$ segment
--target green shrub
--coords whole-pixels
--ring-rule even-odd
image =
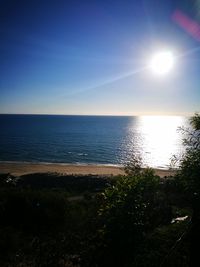
[[[136,172],[133,167],[128,176],[119,177],[115,185],[106,189],[102,196],[102,203],[99,212],[100,219],[102,220],[102,227],[100,230],[100,235],[102,239],[102,243],[105,249],[101,258],[107,260],[102,262],[102,266],[125,266],[126,262],[131,261],[137,253],[138,250],[143,243],[148,233],[159,225],[168,223],[171,219],[171,210],[164,198],[163,194],[160,193],[160,177],[155,175],[152,169],[142,169],[137,167]]]

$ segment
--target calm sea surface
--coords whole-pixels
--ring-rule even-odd
[[[38,162],[53,163],[93,164],[123,164],[134,155],[139,155],[142,157],[144,164],[152,167],[167,168],[170,163],[170,159],[173,154],[179,154],[183,152],[182,139],[181,133],[176,130],[180,126],[186,126],[188,121],[185,117],[167,116],[124,117],[106,116],[71,116],[37,115],[0,115],[0,161]]]

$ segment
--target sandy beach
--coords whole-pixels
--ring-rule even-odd
[[[98,175],[123,175],[125,174],[123,168],[118,167],[116,166],[94,165],[81,165],[59,164],[45,164],[25,163],[0,163],[0,173],[9,173],[16,176],[33,173],[46,173],[48,172],[53,173],[57,173],[65,175],[75,174],[78,175],[85,175],[89,174]],[[173,175],[176,172],[171,170],[155,169],[156,174],[162,177]]]

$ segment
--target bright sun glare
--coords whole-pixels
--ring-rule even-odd
[[[154,74],[160,75],[164,75],[168,73],[173,67],[174,63],[174,57],[171,51],[162,51],[157,53],[152,56],[149,67]]]

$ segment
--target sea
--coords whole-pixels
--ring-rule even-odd
[[[50,164],[54,163],[65,164],[75,164],[84,165],[93,164],[98,165],[121,166],[126,165],[129,161],[135,157],[141,157],[144,166],[166,169],[170,166],[173,155],[180,156],[184,151],[184,147],[182,143],[183,136],[179,128],[188,126],[188,118],[179,116],[82,116],[60,115],[0,115],[0,162],[20,162]]]

